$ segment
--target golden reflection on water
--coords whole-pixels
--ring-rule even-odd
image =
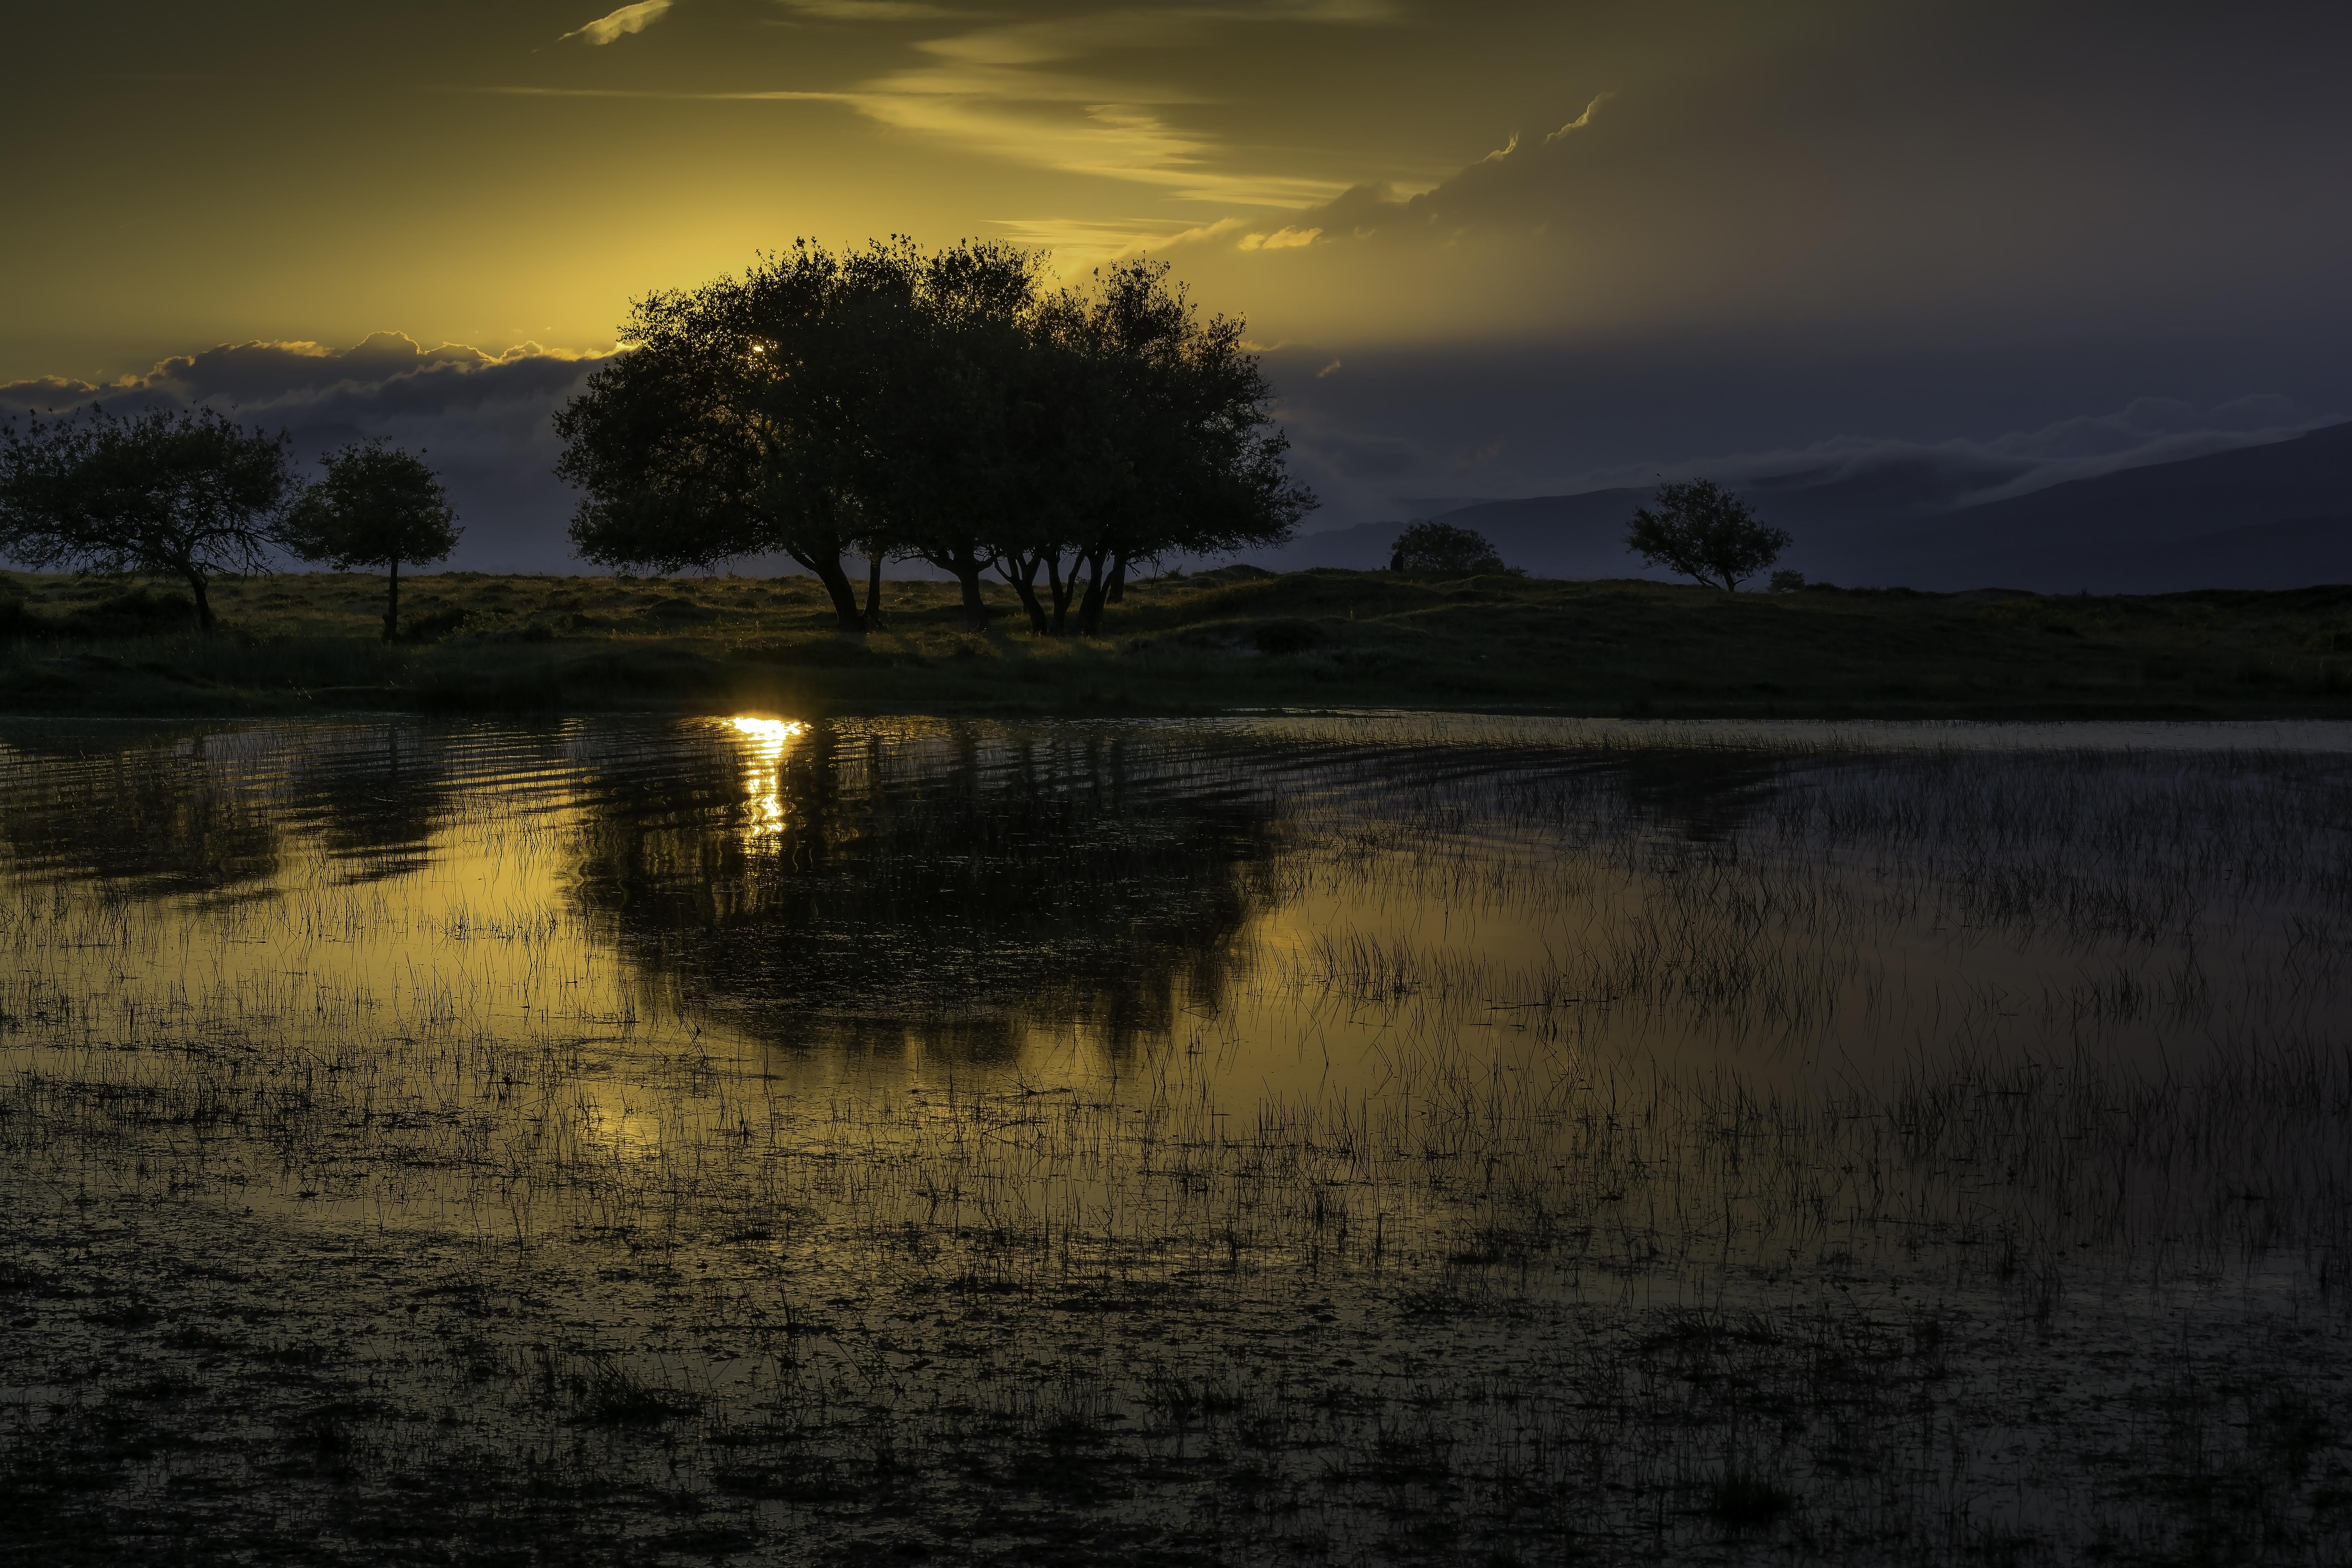
[[[1179,1076],[1221,1116],[1324,1097],[1439,1095],[1459,1081],[1565,1083],[1609,1060],[1728,1066],[1788,1091],[1808,1074],[1861,1074],[1949,1038],[1994,1058],[2064,1048],[2185,1060],[2210,1041],[2295,1033],[2334,1018],[2336,989],[2267,982],[2283,891],[2233,922],[2215,905],[2190,942],[2178,926],[2067,934],[2063,910],[2105,909],[2130,892],[2089,855],[2026,917],[2000,912],[2032,889],[2022,874],[1954,885],[1918,852],[1904,882],[1874,859],[1774,839],[1759,823],[1738,855],[1600,818],[1588,843],[1487,805],[1450,837],[1291,800],[1292,841],[1252,869],[1204,827],[1129,859],[1067,860],[1099,918],[1047,917],[1061,883],[1030,877],[990,831],[1025,821],[1024,852],[1181,819],[1169,799],[1107,800],[1097,817],[945,817],[926,831],[920,767],[885,778],[873,756],[960,758],[963,732],[875,723],[814,759],[806,723],[746,715],[651,731],[274,731],[83,763],[17,758],[0,877],[0,1071],[148,1073],[146,1050],[194,1039],[229,1061],[281,1051],[435,1118],[463,1116],[640,1158],[769,1119],[764,1106],[1013,1083],[1021,1090],[1166,1096]],[[715,840],[772,841],[820,806],[867,812],[895,799],[886,854],[727,871]],[[1012,808],[1037,777],[1065,791],[1089,733],[1034,755],[982,735],[1004,766],[964,788]],[[313,805],[264,780],[341,746],[355,771]],[[682,821],[666,786],[698,767],[708,814]],[[119,840],[152,860],[174,843],[183,868],[106,862],[98,850]],[[1138,984],[1113,962],[1129,945],[1160,967]],[[786,802],[813,762],[835,787]],[[535,1100],[502,1064],[520,1053],[534,1061]],[[2207,857],[2240,864],[2270,831]],[[1188,898],[1206,911],[1191,924],[1167,916]],[[149,789],[171,764],[178,793]],[[458,765],[467,743],[497,754]]]
[[[726,722],[744,742],[748,763],[745,780],[748,823],[745,836],[754,842],[781,834],[785,825],[782,775],[782,762],[793,742],[806,731],[806,725],[800,721],[735,715]]]

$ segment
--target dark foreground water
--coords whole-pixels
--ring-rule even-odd
[[[1384,716],[1016,725],[919,721],[15,727],[0,731],[0,1548],[41,1562],[1370,1561],[2352,1561],[2352,1411],[2345,1279],[2352,1219],[2352,727],[1633,724]]]

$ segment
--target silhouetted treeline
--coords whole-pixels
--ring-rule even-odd
[[[1038,632],[1091,631],[1132,563],[1173,552],[1205,552],[1282,541],[1315,500],[1284,471],[1286,441],[1267,413],[1272,392],[1235,320],[1201,317],[1161,264],[1138,260],[1098,271],[1083,289],[1047,290],[1037,253],[975,241],[934,253],[899,238],[839,256],[804,242],[733,279],[638,300],[621,335],[625,348],[557,417],[565,449],[558,472],[584,493],[571,532],[581,555],[604,564],[668,570],[782,552],[824,582],[845,629],[875,624],[884,561],[919,558],[955,576],[972,623],[985,621],[980,584],[993,570],[1014,588]],[[868,571],[862,609],[844,558],[862,556]]]
[[[215,629],[210,584],[271,570],[273,550],[337,567],[383,566],[389,578],[383,638],[397,638],[398,567],[445,560],[461,533],[437,476],[419,458],[373,439],[354,442],[321,459],[326,477],[306,485],[296,476],[289,435],[245,427],[217,409],[150,410],[120,416],[95,405],[58,420],[0,421],[0,557],[36,567],[68,566],[110,574],[143,573],[177,577],[189,587],[189,605],[201,631]]]

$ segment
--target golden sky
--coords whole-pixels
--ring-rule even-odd
[[[2195,101],[2152,105],[2129,89],[2214,91],[2212,40],[2185,23],[2156,59],[2134,58],[2161,6],[2097,8],[1903,3],[1439,5],[1396,0],[1275,0],[1221,5],[971,5],[924,0],[641,0],[599,15],[599,2],[130,4],[51,7],[12,48],[22,159],[13,161],[2,376],[144,368],[156,350],[257,337],[350,343],[381,329],[482,346],[603,344],[630,295],[740,268],[754,250],[803,234],[838,244],[900,230],[931,241],[983,234],[1051,246],[1066,268],[1139,246],[1161,249],[1274,335],[1355,341],[1631,325],[1661,318],[1736,321],[1853,315],[1856,290],[1900,313],[2055,304],[2158,313],[2228,256],[2209,230],[2231,219],[2274,230],[2315,200],[2336,233],[2345,196],[2291,189],[2315,171],[2292,152],[2331,118],[2322,102],[2238,103],[2228,125]],[[2289,48],[2292,20],[2233,7],[2236,52]],[[2249,107],[2277,128],[2273,154],[2224,172],[2214,138],[2253,152]],[[2171,238],[2119,279],[2083,264],[2155,231]]]
[[[935,244],[973,235],[1050,247],[1065,272],[1139,248],[1167,257],[1209,306],[1246,314],[1293,408],[1304,458],[1335,498],[1362,476],[1375,511],[1395,492],[1507,493],[1741,447],[1799,445],[1859,430],[1923,441],[2114,411],[2136,397],[2285,397],[2314,417],[2352,401],[2342,354],[2352,231],[2352,115],[2336,75],[2352,45],[2345,7],[2099,3],[1301,0],[1179,5],[941,0],[381,0],[366,5],[91,0],[17,14],[0,69],[14,131],[1,270],[0,384],[22,406],[230,344],[307,345],[310,362],[398,332],[394,361],[447,343],[496,361],[603,350],[633,295],[713,278],[801,235],[840,246],[898,231]]]

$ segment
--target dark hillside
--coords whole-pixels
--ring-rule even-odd
[[[2178,591],[2209,585],[2278,588],[2352,577],[2352,423],[2312,431],[2298,438],[2098,476],[1953,512],[1902,530],[1858,531],[1823,544],[1852,561],[1845,578],[1946,590],[1998,584],[2042,591]],[[2300,531],[2265,534],[2252,531],[2291,523]]]
[[[1784,564],[1830,582],[1951,592],[1998,585],[2042,592],[2172,593],[2208,587],[2280,589],[2352,580],[2352,423],[2312,431],[2299,437],[2070,481],[2021,496],[1951,510],[1948,479],[1917,467],[1880,469],[1848,478],[1794,473],[1742,486],[1764,518],[1797,535]],[[1641,488],[1470,504],[1444,513],[1442,520],[1485,533],[1508,563],[1543,577],[1664,579],[1627,552],[1622,541],[1632,512],[1648,498]],[[1400,524],[1387,522],[1307,535],[1285,549],[1251,557],[1270,567],[1381,566]]]

